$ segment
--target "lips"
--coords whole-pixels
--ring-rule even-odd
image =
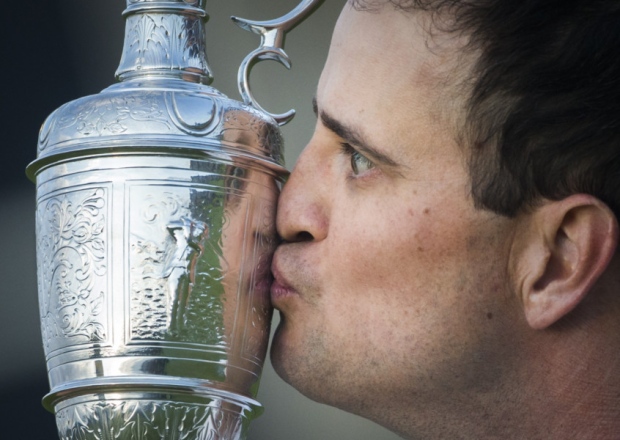
[[[272,265],[272,272],[274,280],[271,286],[271,300],[273,305],[277,308],[279,302],[281,302],[287,298],[297,295],[296,290],[291,286],[282,273],[277,263],[276,258],[274,258]]]

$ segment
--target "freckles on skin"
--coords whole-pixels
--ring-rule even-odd
[[[398,213],[394,211],[394,206],[389,210],[382,211],[382,203],[377,201],[370,212],[363,212],[359,209],[353,210],[347,218],[346,223],[333,220],[330,233],[331,239],[330,254],[325,260],[340,261],[353,261],[351,255],[360,255],[366,257],[354,257],[355,265],[347,266],[345,270],[328,271],[329,280],[335,283],[344,279],[351,279],[352,283],[359,278],[368,278],[367,285],[369,289],[375,288],[379,291],[403,291],[401,273],[411,273],[416,270],[422,273],[438,273],[437,278],[441,278],[444,263],[458,253],[458,248],[464,248],[466,234],[453,225],[453,218],[460,218],[458,214],[444,218],[430,215],[430,208],[422,209],[428,213],[424,215],[412,206],[426,205],[423,201],[410,198],[402,204],[410,205]],[[411,280],[405,287],[412,290],[429,288],[427,286],[417,286],[420,280],[429,278],[420,276]],[[354,241],[349,240],[348,230],[357,230],[359,239]],[[424,260],[419,260],[416,254],[425,253]],[[387,216],[376,215],[378,212],[390,212]],[[369,255],[367,249],[372,249],[373,253]],[[411,222],[412,217],[417,220]]]
[[[415,212],[413,208],[409,208],[408,213],[412,218],[415,214]],[[421,212],[426,215],[430,214],[431,211],[430,208],[426,208]]]

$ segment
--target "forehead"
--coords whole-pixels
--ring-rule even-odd
[[[319,106],[342,119],[359,118],[355,122],[371,127],[374,135],[378,137],[393,136],[409,126],[411,130],[424,125],[426,132],[438,129],[446,130],[446,116],[454,112],[455,104],[454,96],[461,63],[458,54],[458,49],[463,44],[457,38],[433,31],[429,16],[421,12],[404,12],[387,5],[368,11],[359,11],[347,4],[343,10],[335,29],[328,59],[319,84],[317,95]]]

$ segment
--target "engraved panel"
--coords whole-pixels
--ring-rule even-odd
[[[106,259],[108,238],[107,213],[107,189],[100,187],[73,191],[40,200],[37,209],[37,249],[39,294],[43,339],[46,355],[56,349],[76,344],[102,342],[107,339],[107,306],[108,296]]]
[[[239,439],[243,428],[241,415],[220,407],[223,403],[217,402],[210,404],[186,404],[167,401],[133,400],[107,400],[82,403],[65,408],[56,412],[56,419],[60,440],[154,440],[158,439],[175,440],[226,440]]]
[[[127,30],[125,38],[124,50],[118,72],[122,74],[127,71],[153,69],[175,69],[182,68],[198,72],[209,72],[206,56],[202,18],[186,15],[146,13],[129,16],[127,20]]]
[[[225,219],[223,207],[225,197],[223,193],[211,190],[182,187],[149,185],[135,185],[130,190],[130,278],[131,302],[131,340],[162,340],[217,345],[223,344],[225,340],[222,318],[225,299],[222,281],[228,269],[228,262],[222,253],[221,236]]]
[[[74,101],[62,107],[57,120],[55,129],[67,131],[68,128],[72,128],[75,135],[81,137],[118,135],[126,132],[134,127],[136,122],[143,123],[155,123],[169,131],[171,127],[167,110],[161,102],[159,94],[155,92],[144,92],[130,95],[112,94],[99,100],[83,99]],[[44,149],[44,144],[40,144],[40,150]]]

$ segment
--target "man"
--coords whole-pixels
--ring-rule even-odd
[[[277,228],[284,241],[274,255],[272,300],[282,317],[270,353],[276,369],[283,378],[307,396],[368,418],[410,439],[620,439],[620,257],[616,254],[620,201],[620,1],[373,0],[349,2],[340,16],[316,96],[317,127],[280,197]]]

